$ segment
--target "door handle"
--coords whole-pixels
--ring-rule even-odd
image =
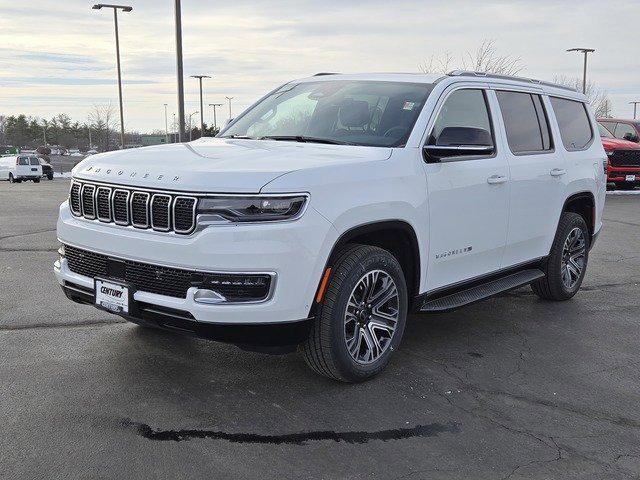
[[[487,182],[490,184],[501,184],[507,182],[507,177],[502,175],[493,175],[487,178]]]
[[[550,175],[556,177],[558,177],[566,174],[566,170],[564,169],[559,168],[555,168],[550,171]]]

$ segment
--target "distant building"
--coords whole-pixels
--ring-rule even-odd
[[[144,146],[158,145],[167,143],[166,135],[162,134],[140,134],[141,145]]]

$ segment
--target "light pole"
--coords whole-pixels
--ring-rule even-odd
[[[176,48],[176,61],[177,83],[178,109],[178,142],[182,142],[185,135],[184,89],[183,78],[182,38],[181,15],[181,0],[175,0],[175,7],[174,11],[175,15],[175,26]]]
[[[92,143],[91,128],[90,119],[88,116],[88,121],[87,126],[89,138],[89,148],[91,151],[92,147]]]
[[[188,125],[189,123],[189,140],[192,141],[192,116],[200,112],[196,111],[188,115],[189,120]]]
[[[583,94],[586,94],[587,86],[587,62],[588,54],[595,52],[595,49],[583,48],[573,48],[566,51],[569,52],[582,52],[584,55],[583,78]]]
[[[117,69],[118,83],[120,118],[120,126],[121,148],[124,149],[125,142],[124,137],[123,103],[122,96],[121,68],[120,63],[119,37],[118,28],[118,19],[117,12],[119,9],[125,12],[132,12],[132,6],[115,5],[109,4],[96,4],[91,8],[98,10],[104,8],[113,8],[114,16],[116,47]]]
[[[217,123],[216,108],[219,107],[223,106],[225,104],[219,103],[212,103],[214,104],[209,104],[210,107],[213,107],[214,121],[214,130],[217,129]]]
[[[203,118],[204,112],[203,103],[203,99],[202,82],[203,78],[211,78],[210,76],[204,75],[192,75],[191,77],[199,80],[200,105],[201,111],[200,109],[200,114],[201,118],[200,125],[201,137],[205,136],[204,135],[204,122]]]
[[[637,105],[640,104],[640,101],[634,101],[632,102],[628,102],[634,106],[634,117],[633,115],[634,121],[637,117]]]
[[[164,103],[164,107],[165,125],[165,130],[166,142],[168,145],[169,141],[168,125],[167,112],[167,108],[168,104],[166,103]]]
[[[232,118],[232,113],[231,100],[235,97],[231,97],[227,96],[225,97],[228,101],[229,107],[229,122]]]

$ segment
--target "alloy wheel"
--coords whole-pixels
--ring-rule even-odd
[[[580,279],[585,266],[586,252],[586,242],[583,230],[577,227],[571,230],[564,243],[562,254],[561,271],[561,275],[563,284],[568,290],[572,290]]]
[[[352,358],[359,364],[369,364],[374,362],[384,354],[390,346],[399,318],[399,296],[397,287],[391,276],[382,270],[374,270],[361,277],[352,291],[346,309],[344,319],[344,333],[347,349]]]

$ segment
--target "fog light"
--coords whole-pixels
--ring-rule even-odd
[[[222,303],[227,301],[225,297],[219,293],[215,291],[207,289],[197,289],[194,295],[194,300],[196,303],[209,304],[217,304]]]

